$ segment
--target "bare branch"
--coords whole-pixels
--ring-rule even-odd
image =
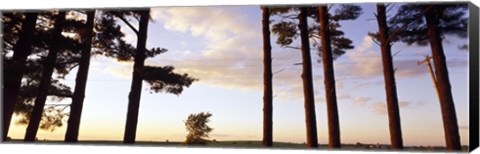
[[[272,73],[272,75],[279,73],[285,70],[285,68],[283,68],[280,70]]]
[[[380,46],[381,46],[381,43],[374,39],[374,37],[370,37],[374,43],[375,43]]]
[[[301,49],[300,47],[288,46],[284,46],[282,47],[289,48],[298,50],[302,50]]]
[[[398,51],[391,56],[394,57],[399,54],[402,50],[400,50]]]

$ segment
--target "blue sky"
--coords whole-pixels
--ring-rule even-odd
[[[158,141],[183,141],[187,133],[183,122],[190,113],[212,112],[211,125],[214,129],[209,138],[220,140],[262,140],[262,115],[263,79],[261,17],[261,9],[257,6],[218,6],[214,7],[163,7],[151,9],[152,21],[149,26],[147,47],[163,47],[170,51],[153,58],[147,59],[146,65],[175,65],[176,72],[189,74],[200,79],[179,96],[162,93],[149,93],[147,83],[143,86],[137,135],[137,140]],[[367,36],[368,32],[377,31],[377,24],[373,14],[375,10],[375,4],[362,4],[363,14],[356,20],[342,23],[342,29],[353,42],[355,49],[350,50],[334,62],[339,110],[341,137],[343,143],[389,143],[389,133],[385,102],[385,94],[379,47]],[[403,135],[405,145],[444,145],[443,125],[437,97],[425,65],[417,65],[417,61],[423,60],[425,54],[429,53],[429,47],[408,46],[397,42],[392,48],[392,52],[402,51],[394,58]],[[90,140],[94,139],[121,140],[123,136],[133,62],[120,62],[100,56],[92,57],[79,140]],[[301,67],[293,64],[301,61],[300,51],[282,48],[275,44],[276,37],[272,37],[273,53],[273,71],[284,70],[274,75],[273,81],[274,87],[274,141],[280,141],[301,143],[305,142],[305,131],[302,86],[300,77]],[[464,44],[468,41],[448,36],[444,42],[462,144],[468,145],[468,52],[458,50],[457,46]],[[322,69],[321,64],[316,62],[319,57],[312,52],[317,122],[320,143],[327,143],[327,128]],[[63,139],[65,127],[52,132],[39,131],[38,139]],[[10,134],[13,138],[23,138],[25,126],[15,125]],[[121,28],[127,35],[125,39],[135,45],[136,38],[127,26]],[[65,83],[74,87],[76,69],[66,79]],[[65,103],[71,101],[66,98]]]

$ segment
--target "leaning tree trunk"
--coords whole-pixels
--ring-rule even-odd
[[[70,113],[66,132],[65,139],[66,142],[77,142],[78,140],[79,129],[83,104],[85,96],[85,92],[88,76],[89,67],[90,61],[92,40],[93,34],[94,22],[95,14],[95,10],[91,11],[87,11],[86,34],[81,35],[82,39],[82,44],[84,45],[84,49],[82,50],[76,79],[74,93],[72,99],[72,103],[70,109]]]
[[[262,28],[263,33],[264,67],[264,97],[263,99],[264,103],[264,107],[263,111],[264,115],[263,120],[264,125],[263,130],[263,145],[268,147],[272,146],[272,111],[273,107],[272,103],[273,99],[272,92],[272,62],[271,53],[270,34],[269,23],[270,15],[268,7],[262,7],[263,14],[262,18],[263,30]]]
[[[391,146],[392,149],[403,149],[403,141],[402,137],[400,116],[399,109],[395,79],[394,73],[393,62],[391,54],[391,47],[389,39],[389,32],[386,19],[386,10],[384,4],[377,4],[377,24],[378,22],[380,40],[381,48],[382,59],[386,93],[388,114],[390,134]]]
[[[48,93],[48,90],[51,84],[51,80],[58,53],[60,49],[61,40],[62,36],[61,31],[62,33],[63,26],[65,19],[65,12],[61,10],[57,16],[56,16],[53,34],[53,38],[51,44],[48,55],[44,64],[44,68],[41,79],[40,84],[38,88],[38,93],[35,100],[33,110],[30,118],[25,137],[24,141],[35,141],[42,115]]]
[[[427,32],[434,62],[434,67],[435,71],[436,81],[438,88],[439,97],[443,120],[446,144],[448,150],[461,150],[461,146],[457,120],[455,108],[453,99],[451,89],[446,62],[444,51],[442,45],[442,41],[438,27],[439,21],[438,16],[441,12],[437,11],[438,9],[434,6],[428,9],[425,13],[425,17],[427,24]]]
[[[301,6],[300,13],[298,17],[299,21],[299,26],[301,38],[302,63],[303,69],[302,76],[304,96],[304,102],[306,122],[307,146],[311,148],[314,147],[318,147],[317,130],[316,125],[316,121],[314,93],[313,85],[312,68],[310,52],[309,40],[308,33],[307,12],[307,8]]]
[[[35,29],[36,21],[38,17],[38,13],[25,13],[25,19],[22,23],[21,31],[19,35],[19,39],[15,45],[13,49],[14,53],[13,54],[11,66],[9,70],[5,70],[3,92],[3,131],[2,140],[6,141],[9,130],[10,125],[13,112],[18,96],[22,78],[26,68],[26,62],[27,58],[31,53],[31,48],[33,41],[34,33]]]
[[[130,94],[129,95],[129,102],[128,106],[127,119],[125,128],[124,139],[124,143],[135,143],[137,125],[138,121],[138,116],[140,101],[142,86],[142,78],[140,72],[144,66],[146,47],[147,35],[147,31],[149,19],[150,9],[144,11],[140,11],[141,17],[139,24],[139,30],[137,43],[135,55],[133,74]]]
[[[341,147],[339,122],[336,96],[336,92],[334,72],[333,63],[330,33],[329,28],[329,23],[328,10],[326,6],[319,6],[320,33],[322,45],[322,59],[324,74],[324,80],[326,96],[326,100],[328,116],[329,140],[329,148],[337,148]]]

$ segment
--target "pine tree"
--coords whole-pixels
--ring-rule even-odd
[[[460,135],[459,137],[458,125],[448,72],[442,41],[443,37],[449,35],[454,35],[463,38],[467,38],[467,23],[468,19],[465,15],[468,5],[465,3],[457,3],[455,4],[439,4],[435,5],[429,4],[407,4],[403,5],[399,8],[398,12],[390,21],[391,24],[395,25],[395,29],[398,29],[395,34],[396,40],[399,40],[408,44],[430,45],[434,64],[436,83],[438,87],[439,98],[442,114],[447,150],[461,150]]]

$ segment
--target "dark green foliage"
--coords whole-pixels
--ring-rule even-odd
[[[202,113],[194,114],[190,114],[185,122],[185,125],[188,132],[189,132],[186,138],[185,144],[190,145],[203,145],[207,144],[208,140],[204,138],[208,138],[208,133],[209,133],[214,129],[207,125],[210,121],[209,119],[212,115],[213,114],[206,112],[208,113],[200,112]]]
[[[360,6],[351,4],[341,4],[343,5],[338,5],[338,8],[335,10],[335,14],[330,16],[330,19],[337,22],[343,20],[353,20],[359,17],[362,13],[362,9]]]
[[[443,4],[435,5],[435,7],[431,7],[434,5],[420,4],[406,4],[399,7],[398,13],[389,20],[389,24],[392,28],[391,32],[393,36],[392,40],[396,40],[401,41],[410,45],[415,43],[419,45],[428,45],[427,27],[424,16],[425,11],[429,9],[435,9],[435,12],[437,12],[436,17],[439,21],[437,26],[440,32],[440,36],[451,35],[457,36],[461,38],[467,38],[467,32],[468,18],[466,15],[469,6],[465,3],[455,4]]]
[[[342,4],[337,7],[334,14],[330,14],[330,22],[329,27],[331,36],[333,53],[333,58],[335,59],[340,56],[344,54],[346,50],[354,48],[350,39],[344,37],[344,32],[340,30],[341,27],[339,22],[346,20],[352,20],[356,19],[360,15],[362,10],[360,6],[356,5],[346,4]],[[274,22],[272,26],[272,33],[278,36],[276,43],[283,47],[288,47],[292,48],[299,49],[298,47],[294,47],[290,46],[293,42],[293,41],[299,37],[300,33],[297,25],[298,25],[297,17],[299,13],[298,7],[280,7],[276,8],[274,7],[270,10],[272,15],[276,16],[279,20]],[[317,7],[313,6],[308,7],[308,17],[315,22],[309,24],[308,32],[309,34],[309,38],[314,41],[313,46],[318,52],[318,54],[321,58],[321,46],[319,32],[318,12]]]
[[[141,71],[141,75],[143,79],[143,80],[150,84],[150,90],[151,90],[157,93],[160,92],[164,92],[171,93],[177,95],[181,94],[182,90],[183,92],[183,87],[189,87],[192,83],[193,82],[198,80],[187,75],[189,74],[177,74],[173,72],[174,68],[173,66],[158,67],[152,66],[145,66]]]

